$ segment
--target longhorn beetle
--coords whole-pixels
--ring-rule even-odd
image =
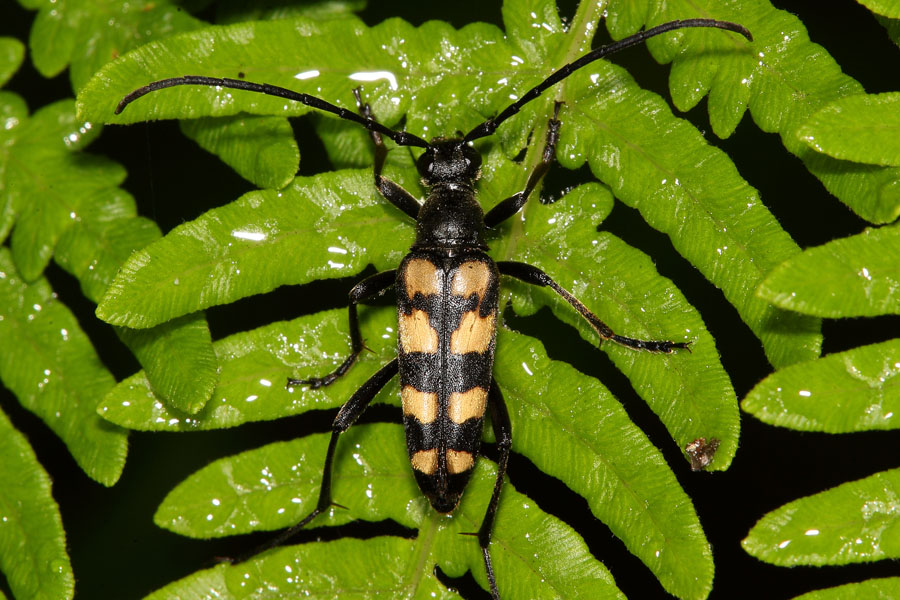
[[[488,255],[483,233],[519,212],[550,166],[559,136],[559,101],[548,124],[542,161],[530,175],[524,189],[507,198],[484,214],[475,196],[474,183],[479,176],[481,157],[471,142],[493,134],[499,126],[546,90],[591,62],[665,32],[685,28],[708,27],[733,31],[752,41],[751,33],[740,24],[706,19],[690,19],[665,23],[592,51],[560,68],[494,117],[488,119],[462,137],[425,140],[409,132],[393,130],[377,122],[355,89],[359,114],[309,95],[274,86],[224,78],[188,76],[155,81],[126,95],[117,106],[116,115],[137,98],[156,90],[181,85],[215,86],[260,93],[293,100],[365,126],[375,145],[374,182],[381,195],[416,222],[416,240],[396,270],[382,272],[362,280],[349,293],[349,324],[352,348],[349,356],[329,375],[307,379],[288,378],[287,386],[307,385],[314,389],[331,384],[349,370],[364,348],[357,317],[357,304],[394,286],[397,297],[398,329],[398,355],[363,384],[341,408],[333,423],[316,509],[278,539],[282,541],[333,505],[331,493],[332,464],[339,435],[355,422],[378,392],[399,372],[403,415],[409,458],[419,486],[436,511],[447,514],[455,509],[474,468],[486,406],[490,411],[499,453],[496,483],[477,535],[493,599],[500,599],[489,551],[493,523],[512,442],[511,425],[502,394],[492,375],[498,311],[499,275],[506,275],[534,285],[550,287],[582,315],[601,338],[634,349],[660,353],[689,350],[688,342],[646,341],[618,335],[571,294],[537,267],[517,262],[494,262]],[[399,145],[425,148],[415,164],[429,193],[422,204],[398,184],[381,176],[387,151],[381,136],[386,136]]]

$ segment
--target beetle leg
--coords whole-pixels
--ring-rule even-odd
[[[484,223],[486,227],[492,228],[515,214],[524,206],[533,190],[548,171],[555,156],[556,147],[559,137],[559,131],[561,122],[557,119],[562,102],[556,102],[553,117],[549,120],[545,145],[541,162],[530,175],[524,190],[517,193],[494,206],[484,217]]]
[[[364,348],[357,317],[357,303],[380,294],[393,284],[396,278],[396,271],[392,270],[375,274],[363,280],[351,289],[349,296],[350,303],[348,309],[352,349],[350,355],[331,373],[322,377],[303,379],[288,378],[287,387],[299,385],[308,385],[314,389],[329,385],[346,373],[356,360]]]
[[[421,205],[417,199],[400,185],[382,176],[382,172],[387,154],[387,148],[383,142],[382,134],[370,128],[369,133],[375,146],[374,169],[375,186],[385,198],[416,221]],[[368,120],[373,121],[375,120],[371,112],[370,106],[362,100],[358,87],[352,90],[358,105],[360,114]]]
[[[685,342],[659,341],[648,341],[631,338],[615,334],[613,330],[596,316],[580,301],[550,278],[546,273],[536,267],[523,263],[506,261],[496,263],[501,274],[514,277],[530,284],[541,286],[549,286],[567,301],[587,321],[600,337],[630,348],[635,349],[661,353],[671,353],[678,349],[689,349],[691,343]]]
[[[398,373],[398,359],[395,358],[383,367],[365,382],[340,409],[332,425],[332,432],[326,456],[317,504],[315,509],[301,521],[287,530],[266,547],[272,547],[280,545],[307,525],[317,516],[333,505],[331,494],[332,474],[332,465],[338,438],[345,431],[356,421],[379,391]]]
[[[494,600],[500,599],[493,570],[489,549],[496,512],[503,481],[507,467],[510,450],[512,444],[511,425],[504,399],[496,381],[492,378],[488,399],[488,404],[491,414],[492,427],[496,438],[499,454],[497,476],[491,498],[481,525],[478,532],[478,539],[482,552],[491,593]]]

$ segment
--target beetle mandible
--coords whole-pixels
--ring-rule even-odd
[[[489,549],[493,524],[512,443],[511,424],[502,394],[491,374],[495,347],[500,275],[510,276],[530,284],[550,287],[571,305],[602,338],[634,349],[663,353],[689,348],[689,342],[644,341],[619,335],[543,271],[525,263],[492,260],[486,253],[485,229],[493,228],[520,211],[551,165],[559,135],[559,102],[549,122],[541,162],[530,175],[524,189],[510,196],[484,214],[476,198],[474,183],[479,175],[481,156],[471,143],[492,133],[526,104],[585,65],[660,34],[679,29],[701,27],[718,28],[738,33],[752,41],[750,31],[738,24],[708,19],[691,19],[668,22],[594,50],[559,69],[492,118],[487,119],[462,137],[425,140],[409,132],[393,130],[378,123],[356,89],[359,114],[318,98],[277,86],[224,78],[187,76],[155,81],[126,95],[115,109],[117,115],[130,103],[152,91],[180,85],[203,85],[250,91],[292,100],[360,124],[369,131],[375,145],[374,182],[381,195],[416,222],[416,240],[397,269],[378,273],[361,281],[350,291],[349,318],[352,352],[330,375],[307,379],[288,378],[287,386],[308,385],[313,389],[329,385],[349,370],[364,348],[357,317],[357,304],[394,286],[397,297],[398,329],[398,356],[367,380],[340,409],[333,423],[316,509],[278,539],[285,539],[332,506],[331,489],[332,464],[339,435],[351,426],[381,389],[399,372],[403,415],[409,459],[420,488],[438,513],[453,512],[473,471],[486,409],[490,410],[499,455],[497,475],[493,491],[477,535],[493,599],[500,600]],[[422,204],[401,186],[381,175],[387,152],[381,136],[386,136],[398,145],[424,148],[415,165],[429,193]]]

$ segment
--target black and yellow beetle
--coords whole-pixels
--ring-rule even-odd
[[[416,241],[397,269],[376,274],[360,282],[350,292],[349,318],[352,352],[335,371],[321,378],[288,379],[287,386],[307,385],[316,388],[328,385],[348,371],[364,348],[357,317],[357,304],[394,286],[397,297],[398,327],[398,357],[380,369],[343,405],[333,423],[316,509],[287,533],[303,527],[332,505],[331,487],[332,464],[339,435],[352,425],[382,388],[399,372],[406,439],[410,462],[420,487],[436,511],[446,513],[454,510],[474,469],[486,407],[490,412],[499,452],[497,478],[478,536],[492,596],[499,599],[489,551],[492,527],[512,442],[510,422],[501,392],[492,376],[498,312],[499,278],[503,274],[537,286],[549,286],[579,312],[602,338],[635,349],[664,353],[689,348],[684,342],[638,340],[616,334],[590,310],[539,268],[519,262],[494,262],[487,254],[484,232],[519,212],[553,161],[560,128],[558,103],[549,124],[541,163],[531,174],[524,189],[503,200],[485,215],[476,198],[474,184],[479,175],[482,158],[471,142],[494,133],[498,126],[547,89],[589,63],[660,34],[682,28],[711,27],[736,32],[752,40],[751,34],[742,25],[706,19],[691,19],[666,23],[590,52],[558,70],[498,114],[459,138],[425,140],[408,132],[391,130],[376,121],[356,90],[359,114],[309,95],[274,86],[232,79],[187,76],[157,81],[131,92],[117,105],[116,114],[136,99],[154,90],[183,85],[218,86],[287,98],[361,124],[368,129],[376,147],[374,171],[375,184],[381,195],[417,222]],[[387,151],[382,134],[402,146],[424,147],[416,167],[429,193],[423,203],[381,174]]]

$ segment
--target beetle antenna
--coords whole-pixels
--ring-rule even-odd
[[[401,146],[417,146],[425,148],[431,147],[429,143],[416,135],[403,131],[396,131],[347,109],[335,105],[311,95],[268,84],[262,84],[227,78],[217,78],[202,76],[184,76],[156,81],[133,91],[121,99],[114,113],[119,115],[130,103],[151,92],[161,89],[184,85],[196,85],[220,87],[255,92],[287,99],[324,111],[332,113],[341,118],[355,122],[369,130],[383,134]]]
[[[518,112],[524,105],[540,96],[542,92],[569,76],[575,71],[603,57],[641,43],[650,38],[670,31],[687,28],[717,28],[739,33],[749,40],[753,40],[752,35],[748,29],[736,23],[707,19],[688,19],[668,22],[640,32],[611,44],[595,49],[576,60],[560,68],[539,84],[528,91],[518,100],[503,110],[495,117],[487,120],[469,132],[463,139],[467,142],[493,134],[500,124]]]

